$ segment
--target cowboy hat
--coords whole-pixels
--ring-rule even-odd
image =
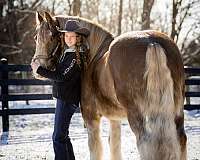
[[[65,24],[64,29],[62,30],[58,29],[59,32],[73,32],[83,35],[87,37],[90,33],[90,31],[86,28],[81,26],[79,22],[76,20],[68,20]]]

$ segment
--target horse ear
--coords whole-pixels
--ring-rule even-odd
[[[40,25],[42,21],[44,21],[43,17],[40,15],[38,11],[36,11],[36,24],[39,25]]]
[[[51,31],[54,33],[52,34],[57,33],[57,27],[56,29],[57,22],[58,21],[54,20],[48,12],[44,12],[44,16],[49,26]]]
[[[49,24],[54,25],[54,21],[50,14],[48,12],[44,12],[44,16],[46,20],[48,23]]]

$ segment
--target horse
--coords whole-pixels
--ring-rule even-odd
[[[87,40],[90,47],[89,56],[89,60],[82,73],[81,88],[81,111],[84,122],[88,132],[88,143],[90,154],[90,160],[102,160],[103,156],[103,149],[100,134],[100,121],[102,117],[106,117],[110,123],[109,139],[110,155],[110,160],[122,160],[120,133],[121,129],[120,123],[122,119],[127,119],[131,129],[136,137],[138,151],[142,160],[187,160],[186,144],[187,138],[184,129],[184,68],[180,52],[175,43],[165,34],[154,30],[136,31],[127,32],[119,36],[115,37],[102,26],[84,18],[72,16],[52,16],[45,11],[44,17],[36,12],[36,49],[32,60],[38,60],[42,66],[51,69],[55,66],[53,62],[58,60],[61,54],[62,46],[62,40],[57,29],[58,27],[62,28],[68,19],[75,19],[90,30],[90,35]],[[36,78],[43,78],[38,75],[35,75]]]

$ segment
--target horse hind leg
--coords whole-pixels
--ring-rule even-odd
[[[186,147],[187,139],[184,128],[184,117],[182,112],[182,115],[176,117],[175,120],[177,132],[178,139],[180,144],[181,150],[181,156],[180,160],[186,160],[187,158],[187,151]]]
[[[121,125],[120,121],[118,121],[110,120],[110,126],[109,137],[110,153],[110,160],[122,160],[121,149]]]
[[[177,138],[176,137],[176,131],[174,122],[172,117],[167,116],[163,114],[153,114],[148,116],[144,116],[141,112],[135,112],[135,110],[128,109],[128,120],[131,128],[135,134],[137,142],[137,147],[140,154],[141,159],[144,160],[180,160],[180,151]]]
[[[184,111],[183,113],[184,107],[183,109],[184,105],[184,91],[181,90],[184,90],[184,85],[180,87],[177,91],[175,95],[176,105],[177,110],[176,112],[175,121],[177,133],[178,140],[180,145],[181,153],[181,155],[180,160],[186,160],[187,158],[187,146],[186,148],[187,141],[187,137],[185,133],[184,126]]]
[[[145,122],[145,127],[144,134],[141,136],[139,150],[144,153],[142,153],[142,157],[144,157],[144,160],[161,160],[159,159],[166,160],[180,160],[180,146],[177,137],[175,126],[173,119],[173,117],[163,114],[155,114],[157,115],[152,115],[148,117],[146,117]]]
[[[174,101],[174,85],[170,70],[167,65],[167,58],[164,50],[159,44],[155,43],[148,46],[146,56],[146,70],[144,74],[144,81],[146,84],[146,90],[144,94],[144,98],[140,99],[144,102],[138,102],[139,109],[143,116],[143,128],[142,132],[139,132],[139,136],[137,136],[137,141],[138,149],[140,153],[141,159],[146,160],[180,160],[181,154],[181,148],[177,136],[176,124],[174,123],[175,117],[174,112],[176,109]],[[129,112],[129,116],[131,115]]]
[[[102,160],[103,151],[102,146],[100,134],[100,117],[93,119],[87,122],[86,123],[88,131],[88,142],[90,153],[90,160]]]

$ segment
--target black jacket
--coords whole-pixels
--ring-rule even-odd
[[[55,71],[51,71],[44,68],[40,66],[37,70],[37,73],[44,77],[49,78],[47,79],[53,80],[53,97],[63,100],[69,103],[74,103],[78,104],[80,100],[81,78],[81,70],[77,63],[76,62],[76,57],[75,52],[67,52],[67,50],[66,49],[64,53],[61,57],[59,62],[56,67]]]

